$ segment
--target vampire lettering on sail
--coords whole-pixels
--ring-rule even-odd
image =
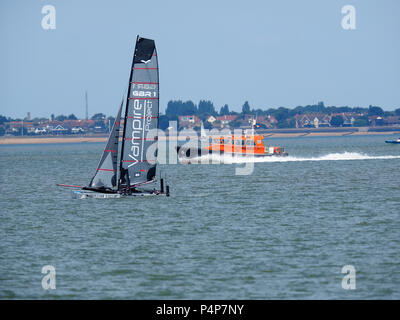
[[[108,141],[101,158],[96,172],[89,185],[91,188],[100,189],[111,189],[117,185],[117,167],[118,147],[121,113],[123,105],[123,100],[116,118],[110,133]]]
[[[135,51],[131,73],[128,94],[128,98],[126,104],[124,134],[122,144],[120,174],[120,188],[136,185],[150,181],[154,179],[156,171],[156,154],[148,155],[147,152],[150,146],[157,142],[157,134],[153,134],[158,127],[159,104],[158,65],[155,45],[153,40],[138,37],[136,44]]]

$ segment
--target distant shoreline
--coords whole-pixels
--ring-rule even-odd
[[[256,134],[260,134],[265,136],[265,138],[286,138],[309,137],[319,137],[342,136],[351,136],[374,135],[400,135],[400,128],[396,131],[367,131],[363,130],[357,131],[352,130],[346,131],[336,131],[332,130],[324,132],[313,132],[313,129],[301,130],[292,130],[296,132],[287,131],[283,132],[279,132],[278,130],[274,130],[274,132],[262,131],[264,132],[256,132]],[[26,136],[22,137],[0,137],[0,145],[10,145],[33,144],[47,144],[70,143],[78,143],[107,142],[108,136],[103,135],[101,136],[80,136],[76,137],[72,136],[52,137],[45,136],[39,137]]]
[[[107,136],[96,137],[90,136],[70,137],[72,136],[56,137],[35,137],[29,136],[31,137],[0,137],[0,145],[6,145],[29,144],[43,144],[66,143],[75,143],[96,142],[103,142],[107,141]]]

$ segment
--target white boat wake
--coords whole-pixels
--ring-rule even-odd
[[[202,164],[214,164],[222,163],[226,164],[239,163],[256,162],[254,163],[271,162],[271,163],[278,162],[293,162],[316,161],[338,161],[361,160],[391,159],[400,159],[400,155],[388,155],[376,156],[353,152],[344,152],[342,153],[330,153],[325,155],[313,157],[298,157],[294,156],[278,157],[273,156],[257,157],[253,157],[249,156],[245,157],[241,156],[234,156],[226,154],[212,154],[199,157],[188,160],[184,160],[180,159],[181,163]]]

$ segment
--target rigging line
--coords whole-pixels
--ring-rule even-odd
[[[66,187],[81,188],[83,188],[83,186],[73,185],[61,184],[57,184],[57,186]]]
[[[118,138],[116,142],[117,156],[116,162],[117,164],[116,173],[117,189],[118,189],[120,177],[120,165],[117,165],[120,163],[122,155],[121,152],[121,145],[119,142],[119,141],[121,137],[121,127],[122,119],[125,119],[125,115],[122,114],[125,112],[123,106],[122,108],[120,118],[120,122],[118,130],[114,133],[118,135]],[[128,89],[128,84],[126,84],[122,95],[122,107],[123,105],[125,100],[125,96]],[[123,126],[125,127],[125,120]]]
[[[145,114],[146,112],[147,105],[146,101],[147,103],[146,99],[143,104],[143,118],[144,118],[146,114]],[[141,148],[141,161],[143,161],[144,144],[145,143],[142,143]],[[142,135],[142,140],[146,139],[144,138],[145,134],[145,127],[143,124]]]

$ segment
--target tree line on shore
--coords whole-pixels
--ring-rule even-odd
[[[238,119],[242,119],[249,114],[256,116],[273,116],[278,121],[277,128],[286,128],[295,127],[295,116],[305,114],[324,114],[328,115],[344,113],[350,114],[351,113],[359,115],[356,120],[356,126],[368,126],[368,116],[400,116],[400,107],[393,111],[384,111],[380,106],[359,107],[339,106],[341,107],[331,106],[325,106],[323,101],[313,105],[299,106],[292,109],[283,107],[262,109],[258,108],[251,108],[247,100],[242,106],[241,112],[230,111],[230,107],[226,104],[217,111],[212,102],[205,100],[200,100],[197,106],[192,100],[186,101],[176,100],[168,102],[165,114],[160,116],[160,129],[167,129],[169,121],[177,121],[179,116],[194,115],[198,117],[201,121],[206,122],[209,116],[237,115]],[[343,119],[339,116],[332,116],[331,123],[332,126],[339,126],[343,124]],[[235,128],[237,120],[230,125]]]
[[[169,126],[169,121],[178,121],[178,116],[194,115],[204,122],[211,116],[237,115],[239,119],[243,119],[245,115],[264,116],[273,116],[277,121],[277,128],[286,128],[295,127],[295,116],[305,114],[324,114],[329,115],[343,113],[351,113],[359,115],[356,119],[358,126],[368,125],[368,116],[378,116],[382,117],[391,116],[400,116],[400,107],[392,111],[384,111],[380,106],[359,107],[339,106],[341,107],[331,106],[325,106],[323,101],[313,105],[299,106],[292,109],[283,107],[263,109],[259,108],[251,108],[247,100],[242,106],[241,112],[231,111],[227,104],[223,105],[218,111],[211,100],[200,100],[197,105],[192,101],[172,100],[168,102],[165,114],[160,114],[159,123],[159,127],[164,130]],[[106,119],[113,123],[114,117],[108,117],[102,113],[96,113],[90,119],[95,121],[99,125],[104,125]],[[63,114],[56,116],[52,113],[50,120],[62,121],[67,120],[79,120],[74,114],[64,115]],[[29,121],[28,119],[13,119],[0,114],[0,125],[4,125],[6,122],[17,121]],[[332,126],[340,126],[343,121],[336,116],[331,119]],[[49,120],[46,118],[35,118],[30,121],[42,121]]]

